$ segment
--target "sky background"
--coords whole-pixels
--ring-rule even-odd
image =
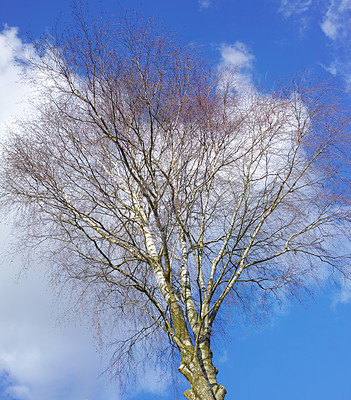
[[[184,44],[196,42],[215,65],[230,64],[240,67],[241,82],[255,84],[262,88],[271,88],[275,81],[310,68],[317,74],[327,77],[336,77],[348,91],[351,87],[351,0],[255,0],[158,0],[136,1],[91,0],[91,7],[97,9],[101,3],[107,13],[118,13],[119,7],[138,10],[147,15],[153,15],[176,32]],[[105,367],[107,358],[96,351],[90,319],[86,317],[66,319],[62,316],[70,301],[63,297],[57,302],[44,273],[45,265],[22,271],[23,259],[7,255],[11,240],[9,223],[0,214],[0,338],[0,400],[83,400],[168,399],[173,391],[167,379],[157,382],[158,370],[138,375],[139,384],[121,393],[113,383],[109,385],[106,377],[98,377]],[[315,400],[351,400],[351,284],[332,285],[327,283],[311,298],[304,299],[304,305],[294,302],[287,304],[280,310],[274,310],[270,318],[257,326],[233,325],[224,344],[218,343],[215,349],[215,363],[219,371],[218,381],[228,389],[227,399],[256,400]],[[20,70],[13,60],[16,54],[31,50],[27,36],[35,38],[51,29],[56,19],[70,19],[70,1],[26,0],[0,0],[0,135],[5,123],[24,112],[25,106],[21,99],[29,90],[19,79]]]

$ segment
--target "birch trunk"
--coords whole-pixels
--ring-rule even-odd
[[[189,400],[224,400],[226,390],[222,385],[218,385],[215,377],[210,377],[206,372],[212,370],[217,371],[212,362],[205,366],[203,362],[199,360],[197,355],[193,353],[193,354],[188,353],[183,355],[179,370],[186,378],[192,387],[184,392],[184,396]]]

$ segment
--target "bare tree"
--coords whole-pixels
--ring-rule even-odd
[[[286,296],[297,294],[300,288],[307,288],[327,270],[343,270],[345,258],[336,249],[336,240],[346,214],[344,185],[335,185],[335,179],[341,179],[336,151],[347,121],[327,82],[310,84],[304,77],[270,94],[263,94],[250,87],[245,93],[235,91],[235,71],[213,70],[194,48],[181,46],[171,34],[150,22],[129,17],[117,22],[104,19],[90,23],[77,12],[74,25],[64,27],[58,39],[46,38],[36,45],[40,55],[26,62],[40,97],[34,103],[33,117],[18,123],[2,146],[1,188],[3,205],[18,211],[24,237],[51,250],[51,260],[64,278],[83,283],[87,295],[93,297],[98,311],[110,310],[122,324],[128,320],[128,337],[115,344],[120,362],[139,341],[158,342],[177,351],[180,361],[179,370],[192,386],[184,394],[188,400],[223,400],[227,390],[217,382],[217,370],[212,361],[211,341],[218,316],[224,307],[249,310]]]

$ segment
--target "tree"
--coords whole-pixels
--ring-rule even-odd
[[[163,347],[171,346],[179,355],[179,369],[192,387],[183,393],[188,400],[223,400],[227,390],[216,381],[217,370],[212,361],[211,339],[218,316],[225,307],[244,311],[265,306],[285,296],[296,295],[327,271],[344,271],[345,258],[336,248],[348,211],[346,204],[347,184],[335,185],[341,179],[339,149],[348,121],[328,81],[310,84],[305,76],[270,94],[263,94],[252,88],[238,92],[235,85],[236,71],[212,68],[192,46],[181,46],[170,32],[138,17],[125,17],[116,23],[110,19],[91,22],[76,12],[74,25],[66,25],[56,39],[48,37],[36,44],[39,55],[25,62],[39,94],[33,103],[33,117],[18,122],[2,146],[1,194],[3,206],[17,211],[25,240],[50,250],[50,260],[65,279],[82,282],[86,293],[93,298],[99,312],[109,309],[119,320],[128,322],[128,337],[115,346],[121,364],[139,341],[153,342],[155,333]]]

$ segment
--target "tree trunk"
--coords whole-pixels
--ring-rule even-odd
[[[187,379],[191,385],[191,389],[189,389],[184,392],[184,396],[189,400],[224,400],[226,390],[222,385],[218,385],[215,377],[217,370],[213,365],[211,360],[206,359],[206,365],[200,360],[196,354],[188,352],[187,354],[182,355],[182,359],[179,370]],[[214,370],[215,374],[212,374]]]

